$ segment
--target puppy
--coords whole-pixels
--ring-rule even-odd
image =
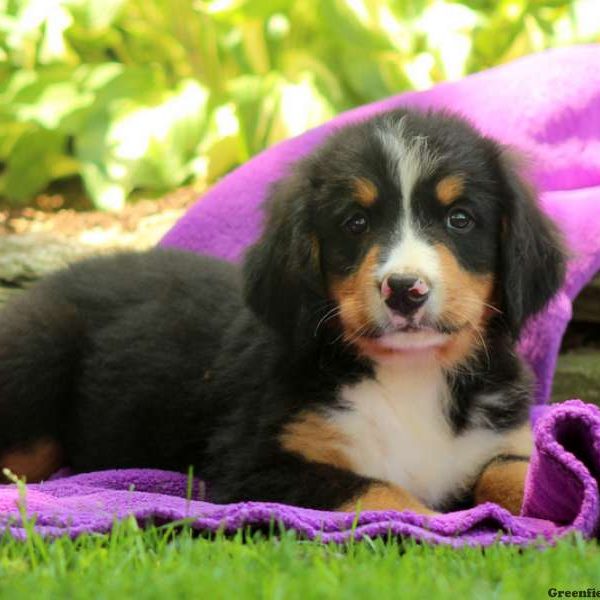
[[[79,471],[132,467],[193,470],[208,481],[212,501],[223,503],[257,499],[328,510],[411,510],[426,514],[492,500],[518,513],[532,441],[529,428],[530,378],[514,347],[525,322],[547,304],[563,282],[565,258],[556,228],[540,211],[533,194],[502,147],[452,115],[397,110],[338,130],[271,190],[263,235],[247,253],[243,268],[190,253],[162,249],[87,260],[51,276],[8,306],[0,317],[0,464],[31,481],[45,478],[64,463]]]

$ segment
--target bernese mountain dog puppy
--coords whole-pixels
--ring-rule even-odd
[[[518,513],[532,444],[529,421],[532,380],[514,348],[525,322],[546,305],[564,281],[565,257],[557,230],[538,208],[535,197],[504,148],[456,116],[399,109],[337,130],[318,149],[295,165],[288,176],[274,186],[266,204],[266,221],[261,238],[248,250],[243,267],[181,251],[162,249],[90,259],[50,276],[7,306],[0,318],[0,465],[31,481],[45,478],[64,463],[79,472],[113,468],[146,467],[186,471],[190,467],[209,482],[210,498],[218,504],[257,499],[327,510],[410,510],[428,514],[490,500]]]

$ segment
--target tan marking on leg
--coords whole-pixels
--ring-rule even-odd
[[[475,504],[481,504],[487,502],[493,502],[505,508],[515,515],[520,514],[524,493],[525,481],[529,464],[527,461],[502,461],[493,463],[486,468],[479,478],[474,489]]]
[[[366,492],[359,497],[345,503],[338,508],[339,511],[347,512],[379,510],[412,511],[420,514],[431,515],[439,514],[426,506],[411,494],[400,487],[385,483],[375,483],[370,486]]]
[[[448,205],[455,201],[464,191],[464,177],[458,174],[454,174],[446,177],[439,181],[436,186],[436,195],[440,203],[444,205]]]
[[[0,469],[7,468],[20,478],[25,478],[27,482],[34,482],[46,479],[62,466],[63,454],[62,449],[56,441],[49,439],[40,439],[27,448],[12,451],[5,453],[0,460]]]
[[[344,340],[355,342],[360,338],[360,333],[365,333],[371,324],[372,306],[378,301],[379,293],[375,285],[375,274],[380,251],[380,246],[373,246],[363,260],[357,271],[347,277],[338,279],[331,283],[331,294],[338,304],[340,309],[340,316],[344,332]]]
[[[350,461],[343,451],[343,447],[347,442],[346,436],[335,428],[326,418],[316,413],[303,413],[298,419],[286,426],[280,437],[281,446],[286,450],[300,455],[310,461],[327,464],[342,469],[351,470]]]
[[[491,275],[483,275],[470,273],[461,267],[456,258],[449,248],[442,244],[436,244],[435,249],[438,254],[441,267],[441,283],[443,290],[443,307],[441,316],[444,323],[457,326],[461,330],[450,338],[452,339],[437,351],[438,357],[444,367],[449,368],[467,361],[484,343],[484,329],[485,323],[494,309],[490,308],[494,287],[494,281]]]
[[[376,185],[368,179],[361,177],[353,178],[354,195],[358,202],[365,207],[369,207],[373,205],[377,198],[378,192]]]

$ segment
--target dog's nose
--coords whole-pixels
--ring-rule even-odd
[[[416,312],[427,300],[430,294],[430,290],[428,284],[422,279],[416,276],[408,275],[391,274],[382,282],[382,293],[388,307],[395,312],[403,316],[409,316]]]

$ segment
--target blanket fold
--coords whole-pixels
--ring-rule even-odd
[[[297,531],[302,538],[336,542],[379,536],[409,536],[420,541],[445,544],[485,546],[498,541],[522,545],[547,542],[573,531],[579,531],[588,538],[600,534],[600,505],[598,491],[600,483],[600,409],[575,399],[547,409],[535,427],[535,448],[526,489],[523,516],[516,517],[492,503],[430,519],[408,512],[380,511],[355,514],[311,510],[271,503],[249,502],[227,505],[217,505],[201,499],[203,488],[198,481],[188,487],[188,478],[183,474],[147,469],[113,470],[54,479],[40,484],[28,485],[24,501],[27,514],[35,519],[36,531],[48,537],[67,535],[74,537],[84,532],[109,532],[116,520],[132,515],[141,524],[162,524],[186,519],[197,531],[232,533],[242,528],[267,530],[281,526]],[[15,538],[26,538],[26,529],[21,520],[19,503],[23,501],[16,486],[4,486],[0,491],[0,526],[9,528]]]

